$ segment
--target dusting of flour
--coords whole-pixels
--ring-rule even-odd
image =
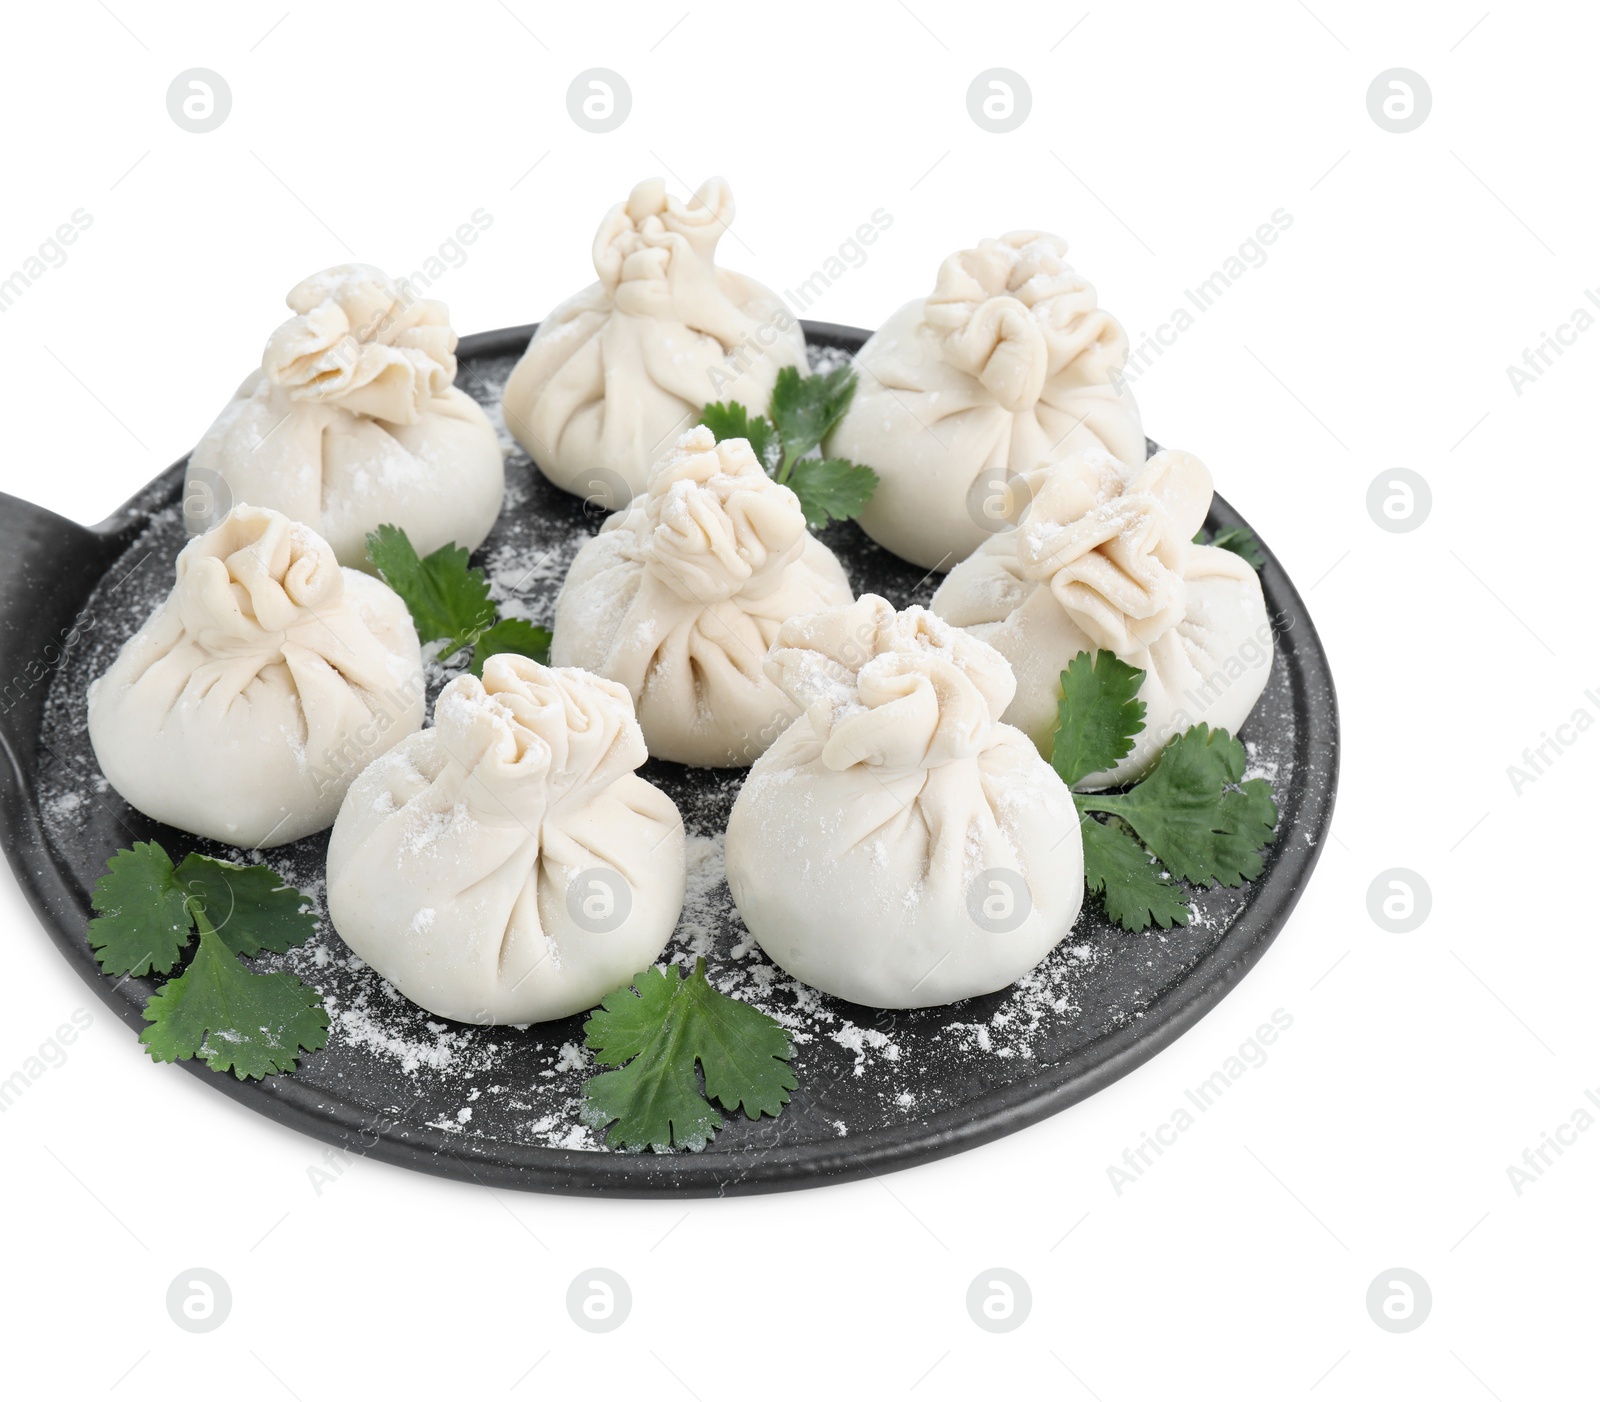
[[[686,968],[703,956],[713,985],[764,1010],[790,1032],[799,1086],[792,1106],[776,1121],[731,1116],[708,1153],[736,1152],[765,1144],[842,1141],[965,1111],[984,1096],[1075,1058],[1095,1041],[1131,1023],[1219,941],[1249,896],[1221,889],[1197,895],[1189,927],[1133,937],[1108,925],[1091,903],[1066,940],[1020,982],[998,993],[947,1008],[893,1013],[843,1004],[791,979],[765,955],[737,915],[724,876],[726,819],[745,777],[739,770],[692,771],[652,760],[640,773],[672,796],[685,820],[688,868],[683,916],[664,958]],[[101,777],[84,734],[84,692],[171,588],[173,562],[185,539],[174,483],[166,483],[135,505],[145,524],[85,610],[94,620],[51,678],[41,738],[40,805],[49,839],[75,866],[154,835],[175,853],[192,848],[233,860],[264,860],[308,896],[319,930],[302,948],[252,961],[261,969],[287,969],[322,991],[331,1020],[329,1047],[304,1058],[295,1082],[377,1124],[459,1140],[605,1153],[602,1137],[580,1119],[583,1082],[598,1069],[584,1042],[582,1017],[528,1027],[485,1027],[442,1021],[415,1007],[344,945],[327,921],[324,872],[325,833],[261,854],[199,842],[150,824],[123,805]],[[602,521],[542,478],[503,427],[498,396],[515,357],[463,366],[462,387],[485,406],[509,455],[507,507],[478,556],[501,614],[549,625],[566,568]],[[834,525],[822,537],[839,555],[857,592],[880,592],[899,606],[927,601],[936,582],[873,547],[853,526]],[[1281,657],[1257,713],[1265,723],[1245,727],[1251,774],[1272,779],[1282,794],[1293,779],[1294,710]],[[430,706],[463,659],[433,659],[428,666]],[[407,836],[417,853],[429,850],[443,828],[422,827]],[[419,909],[411,928],[426,934],[433,912]],[[812,357],[824,369],[841,355],[825,351]],[[796,879],[780,865],[769,879]]]

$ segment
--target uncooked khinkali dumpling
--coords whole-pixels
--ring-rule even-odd
[[[916,606],[897,614],[882,598],[866,594],[852,606],[786,623],[769,658],[768,671],[805,712],[752,767],[732,811],[725,843],[730,892],[750,932],[773,960],[795,978],[834,995],[873,1007],[928,1007],[1000,989],[1023,975],[1067,934],[1083,902],[1084,867],[1078,820],[1070,792],[1023,734],[998,720],[1015,687],[1008,664],[992,648]]]
[[[649,487],[578,552],[556,603],[551,654],[554,663],[585,668],[624,684],[633,696],[650,755],[696,766],[748,765],[792,720],[797,710],[763,672],[767,650],[786,619],[850,603],[852,595],[846,574],[830,550],[808,532],[798,497],[769,478],[744,438],[716,442],[710,429],[700,425],[684,435],[651,472]]]
[[[1258,576],[1248,563],[1232,551],[1191,543],[1207,516],[1213,493],[1210,473],[1194,455],[1164,450],[1133,469],[1097,449],[1025,475],[1022,491],[1031,500],[1019,529],[992,537],[947,577],[931,601],[935,613],[985,640],[1008,658],[1017,676],[1017,694],[1004,716],[1050,754],[1057,721],[1060,673],[1080,651],[1108,650],[1147,674],[1138,695],[1147,704],[1146,721],[1132,752],[1113,768],[1085,781],[1090,788],[1123,784],[1142,776],[1171,737],[1200,722],[1235,733],[1263,692],[1272,666],[1273,637]]]
[[[192,530],[207,530],[235,501],[273,508],[311,527],[329,542],[341,564],[369,569],[364,537],[385,522],[403,528],[420,555],[452,542],[470,550],[482,543],[499,513],[504,492],[504,456],[491,423],[476,402],[454,386],[457,338],[442,302],[421,299],[374,267],[350,263],[313,275],[291,290],[286,301],[296,315],[279,327],[267,344],[260,369],[249,375],[190,456],[184,505]]]
[[[673,800],[633,772],[648,756],[625,688],[574,669],[548,668],[521,656],[500,653],[487,659],[481,681],[466,674],[450,683],[437,700],[434,727],[412,736],[364,771],[349,792],[330,839],[327,900],[333,925],[348,945],[412,1001],[438,1016],[474,1023],[523,1023],[563,1017],[593,1006],[659,957],[678,921],[686,882],[685,837]]]
[[[616,511],[644,487],[648,468],[710,402],[735,400],[764,413],[780,368],[806,370],[805,335],[778,295],[748,277],[719,268],[714,260],[718,241],[735,214],[728,184],[713,177],[685,204],[666,194],[662,179],[645,180],[605,216],[593,244],[593,260],[600,280],[555,308],[541,324],[503,391],[505,424],[555,485]]]
[[[1062,260],[1066,242],[1049,234],[1016,231],[945,259],[932,295],[899,308],[862,349],[855,363],[863,373],[852,406],[827,441],[827,451],[875,468],[881,481],[858,521],[869,535],[897,555],[926,569],[949,569],[1005,524],[1012,509],[1009,479],[1085,445],[1101,445],[1129,465],[1143,462],[1147,450],[1138,410],[1121,375],[1129,345],[1120,324],[1098,307],[1094,288]]]
[[[239,505],[213,530],[189,542],[178,557],[174,590],[88,691],[88,731],[101,769],[116,791],[135,808],[166,824],[245,849],[282,845],[329,826],[351,782],[368,762],[422,725],[426,692],[418,637],[403,601],[379,579],[339,566],[328,544],[306,527],[270,510]]]

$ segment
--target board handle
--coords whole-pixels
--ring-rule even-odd
[[[17,550],[24,554],[55,548],[79,536],[95,538],[98,534],[91,528],[83,526],[48,509],[21,498],[0,491],[0,543],[6,550],[7,558],[0,560],[0,579],[8,579],[11,572],[10,552]]]
[[[125,543],[116,533],[104,534],[21,499],[0,492],[0,729],[14,747],[30,742],[37,735],[44,702],[52,678],[74,636],[91,591]]]

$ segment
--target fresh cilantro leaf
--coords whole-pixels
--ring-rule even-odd
[[[1246,758],[1243,746],[1226,732],[1200,724],[1170,741],[1145,779],[1124,793],[1073,794],[1080,813],[1087,886],[1091,894],[1102,894],[1109,919],[1131,931],[1189,923],[1189,912],[1182,882],[1236,886],[1259,875],[1266,864],[1261,850],[1274,841],[1278,812],[1269,783],[1263,779],[1243,780]],[[1052,764],[1068,787],[1110,767],[1131,752],[1147,709],[1136,696],[1146,674],[1108,653],[1078,653],[1063,671]],[[1089,818],[1090,811],[1111,815],[1109,824]]]
[[[854,369],[846,363],[827,373],[803,377],[791,366],[779,372],[768,408],[781,446],[781,458],[772,476],[797,494],[810,528],[819,529],[831,519],[851,519],[859,515],[878,485],[878,475],[870,468],[839,458],[813,458],[805,456],[817,448],[843,417],[853,399],[856,383]]]
[[[107,862],[107,872],[98,879],[91,899],[98,916],[89,923],[88,939],[102,968],[109,974],[141,976],[151,972],[165,973],[172,969],[194,933],[185,891],[165,850],[156,842],[135,843],[132,849],[119,851]]]
[[[794,462],[786,484],[798,497],[810,529],[820,529],[832,519],[854,519],[869,501],[878,484],[878,475],[871,469],[843,459],[808,459]]]
[[[190,901],[197,902],[214,931],[234,953],[251,956],[266,950],[282,953],[302,943],[315,932],[317,921],[301,891],[289,886],[271,869],[262,865],[244,866],[192,853],[177,867],[176,880]]]
[[[770,419],[751,415],[745,406],[736,402],[707,404],[699,422],[711,428],[718,441],[736,437],[746,437],[771,478],[796,492],[810,529],[820,529],[831,520],[856,518],[870,499],[880,480],[872,469],[846,460],[807,457],[842,418],[854,395],[856,381],[853,368],[846,363],[825,374],[802,377],[797,369],[787,366],[779,373],[769,404]]]
[[[1263,779],[1242,780],[1247,758],[1243,746],[1225,731],[1199,724],[1169,741],[1150,774],[1128,793],[1083,795],[1082,807],[1122,817],[1173,875],[1191,883],[1236,886],[1259,875],[1265,864],[1261,850],[1275,840],[1278,811],[1269,782]]]
[[[1102,895],[1108,918],[1130,932],[1141,932],[1155,923],[1164,929],[1189,924],[1190,912],[1183,887],[1172,880],[1118,818],[1104,824],[1080,810],[1086,880],[1088,893]]]
[[[770,476],[778,468],[782,450],[776,431],[767,419],[759,415],[752,418],[745,406],[735,401],[727,404],[717,403],[705,406],[699,423],[711,428],[717,442],[733,438],[743,438],[747,440],[756,456]]]
[[[516,653],[547,664],[551,637],[549,630],[521,619],[499,618],[483,571],[470,566],[468,552],[452,543],[420,559],[404,531],[391,525],[382,525],[367,537],[368,555],[384,579],[406,603],[422,641],[446,640],[438,658],[442,661],[470,648],[470,670],[481,678],[484,660],[497,653]]]
[[[295,1069],[301,1051],[313,1051],[327,1045],[329,1019],[316,992],[288,973],[259,974],[246,969],[201,913],[199,948],[189,966],[148,1001],[144,1015],[149,1024],[139,1038],[155,1061],[179,1061],[198,1056],[214,1071],[232,1070],[240,1081]]]
[[[299,1048],[312,1051],[326,1044],[329,1022],[318,995],[288,973],[256,974],[239,962],[238,953],[283,952],[303,942],[317,927],[304,896],[264,866],[243,866],[192,853],[175,868],[160,845],[151,841],[114,854],[95,888],[93,903],[99,914],[89,925],[89,940],[106,972],[137,975],[170,971],[198,928],[200,945],[188,966],[147,1002],[142,1040],[156,1060],[178,1060],[200,1055],[213,1070],[233,1070],[240,1080],[295,1068]]]
[[[1257,537],[1246,527],[1225,527],[1208,539],[1204,528],[1195,535],[1193,543],[1211,546],[1231,551],[1242,557],[1258,572],[1264,567],[1266,561]]]
[[[626,987],[608,995],[585,1023],[585,1042],[602,1065],[619,1068],[597,1074],[585,1084],[586,1115],[598,1125],[614,1124],[607,1134],[607,1146],[632,1150],[703,1149],[724,1122],[708,1098],[732,1113],[742,1108],[749,1120],[779,1113],[798,1082],[788,1063],[792,1045],[781,1026],[755,1008],[720,993],[710,986],[703,957],[686,978],[677,968],[644,970]],[[700,1095],[696,1066],[704,1076],[705,1096]]]
[[[742,403],[731,401],[725,404],[719,401],[705,405],[698,424],[711,428],[716,442],[737,438],[749,438],[749,411]]]
[[[856,385],[854,369],[848,362],[824,374],[803,376],[793,367],[785,367],[778,374],[769,404],[769,413],[782,443],[786,467],[821,444],[828,433],[839,423],[852,401]]]
[[[489,584],[483,571],[469,566],[469,552],[454,544],[446,545],[420,559],[405,532],[394,525],[381,525],[367,536],[368,555],[381,576],[406,604],[423,643],[446,639],[448,645],[439,655],[442,660],[473,644],[496,620],[496,611],[489,597]]]
[[[478,636],[471,665],[472,674],[481,678],[485,660],[496,653],[511,653],[528,657],[542,664],[548,663],[552,635],[548,629],[517,618],[506,618],[499,621]]]
[[[1080,651],[1061,674],[1061,695],[1051,764],[1069,788],[1092,774],[1108,770],[1132,751],[1135,738],[1143,728],[1147,705],[1136,697],[1146,673],[1123,662],[1112,652],[1101,650],[1092,655]]]

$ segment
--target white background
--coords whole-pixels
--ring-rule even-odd
[[[1,487],[90,523],[187,450],[254,363],[294,281],[352,255],[404,274],[480,207],[494,224],[435,288],[462,333],[532,320],[588,279],[593,227],[640,177],[664,173],[675,194],[721,172],[740,201],[724,261],[781,289],[796,286],[879,207],[894,225],[809,314],[869,327],[930,286],[945,253],[1019,226],[1056,230],[1131,334],[1154,330],[1278,208],[1293,226],[1137,384],[1151,434],[1200,454],[1304,590],[1340,682],[1345,757],[1333,839],[1291,924],[1238,990],[1182,1041],[1089,1102],[1001,1143],[879,1181],[731,1202],[627,1203],[498,1194],[360,1161],[318,1195],[307,1178],[322,1149],[147,1058],[53,951],[8,875],[0,878],[8,995],[0,1025],[0,1079],[82,1007],[95,1024],[4,1116],[6,1374],[71,1397],[464,1395],[871,1396],[959,1397],[1034,1384],[1066,1399],[1568,1396],[1591,1372],[1600,1133],[1585,1133],[1518,1195],[1506,1171],[1600,1087],[1592,846],[1600,735],[1590,731],[1519,797],[1505,770],[1600,687],[1594,636],[1595,451],[1588,429],[1600,330],[1586,334],[1519,396],[1506,371],[1597,287],[1595,18],[1590,7],[1274,1],[1248,5],[754,4],[194,4],[67,0],[8,8],[2,277],[80,208],[94,224],[0,319]],[[1267,1057],[1120,1195],[1106,1173],[1278,1008],[1294,1019]],[[163,1305],[168,1282],[193,1265],[221,1272],[234,1293],[226,1325],[202,1337],[175,1329]],[[622,1272],[635,1302],[619,1332],[581,1333],[563,1306],[568,1282],[591,1265]],[[624,74],[635,106],[620,130],[597,137],[568,119],[567,84],[593,65]],[[963,1304],[970,1280],[997,1265],[1026,1277],[1034,1312],[1014,1333],[980,1332]],[[964,101],[973,76],[998,65],[1026,76],[1034,109],[1012,134],[980,131]],[[234,109],[218,131],[195,136],[167,116],[167,84],[196,65],[226,77]],[[1380,1331],[1364,1304],[1373,1277],[1399,1265],[1430,1282],[1432,1315],[1411,1334]],[[1421,872],[1434,893],[1430,919],[1400,936],[1368,917],[1368,884],[1391,866]],[[1367,515],[1368,483],[1397,466],[1423,474],[1434,506],[1420,530],[1389,534]],[[1368,116],[1367,86],[1393,66],[1424,75],[1434,106],[1420,129],[1396,136]]]

